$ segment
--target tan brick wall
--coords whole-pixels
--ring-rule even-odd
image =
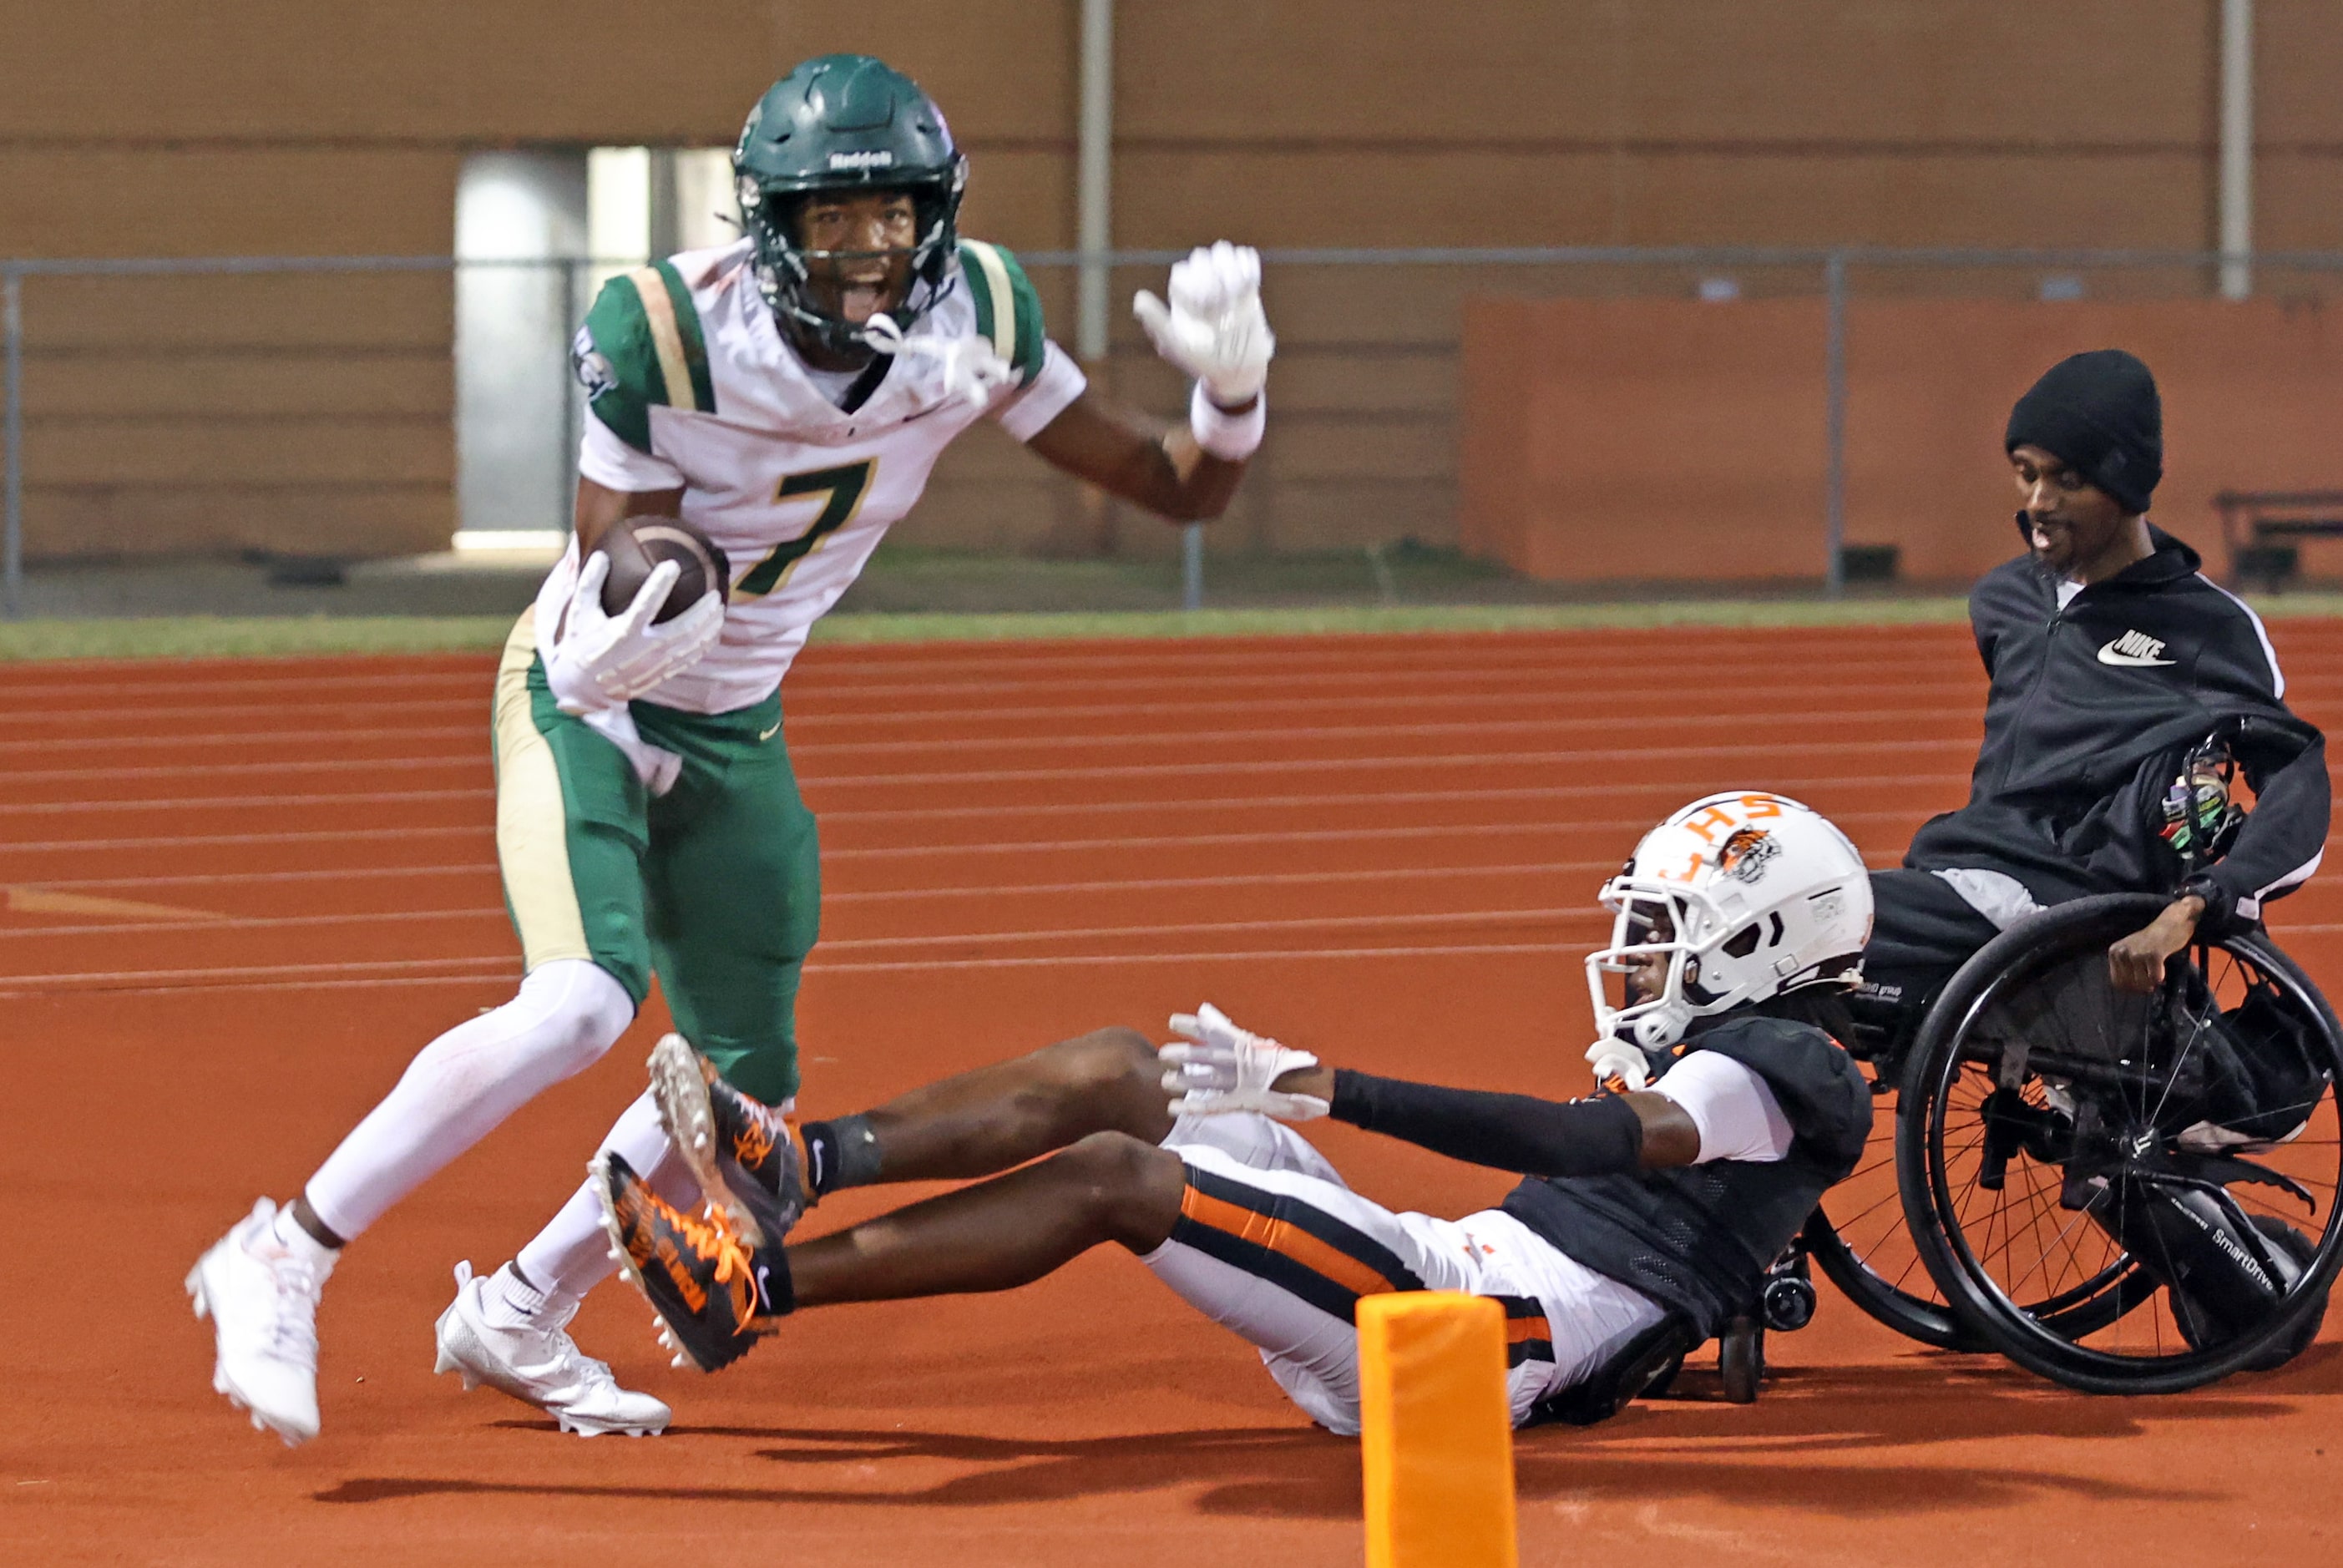
[[[1825,410],[1821,377],[1823,307],[1813,300],[1702,304],[1696,301],[1480,302],[1468,313],[1461,527],[1467,548],[1545,579],[1583,582],[1814,578],[1825,568]],[[2045,368],[2067,354],[2114,345],[2137,353],[2157,376],[2165,408],[2165,473],[2151,513],[2158,524],[2199,547],[2217,573],[2227,569],[2212,497],[2221,491],[2334,488],[2332,431],[2343,423],[2343,310],[2314,304],[2192,300],[2118,304],[1891,300],[1856,303],[1847,316],[1846,541],[1898,548],[1906,575],[1917,581],[1962,582],[2017,552],[2016,495],[2000,444],[2010,406]],[[2305,546],[2305,568],[2320,576],[2343,567],[2343,540]]]
[[[1389,0],[1147,0],[1119,6],[1116,237],[1127,246],[1179,246],[1223,235],[1271,246],[1823,243],[2201,246],[2212,233],[2217,0],[1496,0],[1435,7]],[[403,5],[251,0],[228,7],[98,0],[15,9],[0,59],[0,253],[21,256],[446,253],[462,155],[485,146],[728,141],[754,95],[797,57],[830,48],[870,49],[913,72],[939,96],[974,160],[967,227],[1022,250],[1071,244],[1076,2],[415,0]],[[428,548],[448,528],[450,295],[444,277],[279,284],[294,306],[242,284],[28,286],[31,518],[36,553],[264,544],[374,550]],[[1320,272],[1271,280],[1282,350],[1270,443],[1218,542],[1311,548],[1455,534],[1457,338],[1467,294],[1618,286],[1586,278]],[[2268,246],[2343,246],[2343,10],[2328,0],[2260,0],[2260,236]],[[1074,492],[1000,442],[969,442],[948,457],[907,538],[1168,550],[1170,533],[1127,516],[1098,523]],[[1180,402],[1123,318],[1118,277],[1116,387],[1169,417]],[[1042,277],[1061,337],[1071,336],[1067,280]]]

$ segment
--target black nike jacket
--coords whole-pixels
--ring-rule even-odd
[[[1904,864],[1923,870],[1975,868],[2011,874],[2046,905],[2102,891],[2173,892],[2182,876],[2177,858],[2158,836],[2162,799],[2188,749],[2224,725],[2257,799],[2252,814],[2226,856],[2209,869],[2208,923],[2259,920],[2263,902],[2300,884],[2318,868],[2329,826],[2330,791],[2321,733],[2284,706],[2284,677],[2258,616],[2199,573],[2200,557],[2187,545],[2151,527],[2152,556],[2081,591],[2061,610],[2053,578],[2026,555],[1993,569],[1969,596],[1972,627],[1991,685],[1969,803],[1927,822],[1915,837]]]

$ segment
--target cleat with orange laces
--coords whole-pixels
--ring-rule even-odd
[[[651,1191],[617,1152],[604,1152],[589,1168],[606,1230],[614,1244],[622,1277],[640,1290],[653,1308],[662,1342],[676,1352],[676,1363],[712,1372],[739,1359],[790,1310],[788,1268],[778,1245],[764,1249],[747,1242],[720,1211],[712,1208],[705,1219],[686,1215]]]
[[[664,1130],[711,1203],[718,1206],[747,1243],[778,1245],[809,1205],[802,1147],[779,1113],[734,1088],[679,1034],[669,1033],[659,1041],[648,1061],[652,1093]]]

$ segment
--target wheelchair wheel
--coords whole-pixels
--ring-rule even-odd
[[[2028,1371],[2089,1392],[2163,1394],[2201,1385],[2244,1368],[2274,1366],[2310,1342],[2343,1252],[2336,1204],[2343,1174],[2336,1084],[2343,1079],[2343,1029],[2300,970],[2258,931],[2197,944],[2177,957],[2154,997],[2116,991],[2107,976],[2106,948],[2154,918],[2166,901],[2149,895],[2110,895],[2056,907],[2004,933],[1962,968],[1924,1024],[1908,1064],[1897,1171],[1906,1221],[1924,1261],[1959,1317]]]
[[[1875,1097],[1875,1121],[1870,1141],[1855,1171],[1830,1191],[1807,1221],[1802,1238],[1809,1258],[1826,1278],[1862,1312],[1904,1336],[1938,1349],[1979,1350],[1989,1347],[1958,1320],[1922,1260],[1911,1236],[1899,1196],[1896,1158],[1896,1100],[1891,1095]]]

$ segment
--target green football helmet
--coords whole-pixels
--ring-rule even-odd
[[[966,164],[938,106],[910,78],[867,55],[830,55],[805,61],[771,87],[750,112],[732,159],[744,229],[754,243],[754,266],[760,290],[777,316],[837,352],[868,352],[862,327],[824,310],[809,287],[811,259],[843,259],[851,253],[809,252],[800,242],[798,214],[815,193],[902,190],[913,196],[919,235],[910,252],[909,289],[903,303],[889,314],[906,329],[947,294],[957,242],[956,221],[966,177]]]

